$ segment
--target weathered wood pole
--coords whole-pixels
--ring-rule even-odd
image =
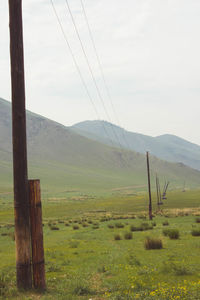
[[[29,180],[29,190],[30,212],[31,228],[32,250],[32,255],[33,277],[33,283],[35,288],[42,291],[46,289],[45,276],[45,264],[44,259],[43,236],[42,213],[41,197],[40,184],[40,180]]]
[[[27,162],[26,126],[25,101],[24,61],[23,48],[22,8],[22,0],[9,0],[10,35],[10,48],[11,70],[12,100],[12,111],[13,157],[14,185],[14,199],[15,221],[16,261],[17,283],[18,288],[22,288],[27,289],[31,288],[32,284],[31,266],[30,235],[29,205],[28,194]]]
[[[149,219],[152,220],[152,205],[151,190],[150,175],[149,160],[149,153],[147,150],[146,154],[147,162],[147,170],[148,180],[148,184],[149,200]]]
[[[158,183],[159,185],[158,180],[159,180],[157,176],[157,173],[156,176],[156,185],[157,199],[157,203],[158,211],[160,209],[159,205],[160,207],[160,199],[159,194],[159,190]]]
[[[160,186],[160,182],[158,181],[159,197],[161,203],[162,201],[161,190]]]

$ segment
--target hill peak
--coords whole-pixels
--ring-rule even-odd
[[[110,123],[106,121],[86,121],[75,124],[72,128],[76,129],[78,133],[87,137],[104,143],[108,145],[114,144],[117,147],[123,147],[123,148],[141,153],[145,153],[148,149],[151,153],[159,158],[170,161],[175,162],[180,162],[193,168],[200,170],[200,146],[190,142],[186,140],[175,135],[169,134],[164,134],[156,137],[148,136],[143,134],[132,132],[125,130],[120,127]]]

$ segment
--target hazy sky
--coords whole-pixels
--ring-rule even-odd
[[[122,126],[129,130],[154,136],[166,133],[174,134],[200,144],[200,0],[83,0],[105,75],[117,116]],[[26,90],[27,108],[66,125],[70,125],[88,119],[98,119],[83,87],[53,11],[50,0],[23,0],[26,83]],[[53,0],[57,9],[70,44],[83,74],[101,119],[107,119],[95,89],[70,18],[65,0]],[[0,0],[0,97],[10,100],[10,72],[9,49],[8,12],[8,0]],[[83,42],[100,90],[112,122],[116,124],[116,119],[103,85],[95,55],[82,12],[80,0],[68,0],[75,18]]]

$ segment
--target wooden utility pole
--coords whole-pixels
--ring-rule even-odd
[[[30,219],[29,208],[28,189],[27,166],[27,154],[26,131],[25,99],[24,63],[23,44],[22,10],[22,0],[9,0],[10,35],[10,48],[11,70],[12,98],[12,118],[13,140],[13,160],[14,182],[14,199],[15,221],[16,261],[17,283],[18,288],[29,289],[32,285],[31,262],[30,231]]]
[[[148,183],[149,199],[149,219],[152,220],[152,203],[151,194],[151,190],[150,175],[149,160],[149,153],[147,150],[146,154],[147,162],[147,167]]]
[[[158,180],[159,180],[157,174],[156,175],[156,185],[157,199],[157,205],[159,211],[160,207],[159,208],[160,204],[160,200],[159,193],[159,188],[158,183],[159,185]]]
[[[162,202],[161,191],[160,185],[160,181],[158,179],[158,186],[159,194],[160,204]]]
[[[29,191],[30,211],[31,229],[32,251],[32,255],[33,277],[33,283],[35,288],[39,290],[45,290],[46,286],[45,279],[45,264],[44,259],[43,236],[42,213],[41,199],[40,182],[40,180],[29,180]]]

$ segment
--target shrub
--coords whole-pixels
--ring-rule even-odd
[[[152,222],[152,226],[155,227],[156,226],[156,222],[154,222],[156,221]]]
[[[97,270],[99,273],[105,273],[106,272],[106,268],[103,264],[103,266],[99,266]]]
[[[164,261],[163,264],[163,268],[162,268],[164,273],[171,273],[171,272],[178,276],[192,275],[193,271],[186,266],[179,262],[173,261],[175,260],[171,259],[168,261]]]
[[[92,294],[91,290],[90,290],[89,286],[88,286],[84,284],[83,285],[79,283],[74,289],[73,292],[73,294],[80,296],[89,295],[87,294]]]
[[[114,225],[112,224],[108,224],[108,228],[113,229],[114,227]]]
[[[100,220],[100,222],[105,222],[110,220],[110,217],[102,217]]]
[[[129,218],[134,219],[136,219],[136,217],[137,216],[133,215]]]
[[[169,222],[167,220],[163,222],[162,225],[164,226],[168,226],[169,224]]]
[[[145,240],[144,245],[146,250],[157,249],[162,249],[163,247],[162,240],[160,238],[156,238],[148,237]]]
[[[170,229],[163,229],[163,231],[162,231],[164,236],[168,236],[169,234]]]
[[[195,229],[191,231],[192,236],[200,236],[200,229]]]
[[[46,273],[47,272],[59,272],[61,267],[61,266],[55,263],[48,261],[46,261],[45,266]]]
[[[70,226],[70,224],[69,223],[65,223],[65,226]]]
[[[148,223],[143,223],[140,225],[143,229],[143,231],[148,230],[154,229],[153,228],[153,226]]]
[[[167,236],[171,239],[178,239],[180,235],[179,232],[179,230],[177,229],[167,229],[163,230],[163,235]]]
[[[94,222],[92,220],[88,220],[88,224],[92,224]]]
[[[173,264],[172,269],[175,275],[179,276],[192,275],[192,271],[185,266],[183,265],[179,265]]]
[[[139,226],[137,226],[131,225],[130,228],[131,231],[141,231],[152,230],[153,228],[153,226],[147,223],[143,223]]]
[[[73,229],[76,230],[80,229],[79,228],[79,226],[77,225],[73,225]]]
[[[179,230],[177,229],[170,229],[168,233],[169,238],[172,239],[179,239],[180,235]]]
[[[100,219],[100,222],[104,222],[108,220],[107,219],[103,217]]]
[[[83,228],[84,227],[88,227],[88,224],[86,223],[82,223]]]
[[[144,230],[140,227],[137,227],[133,225],[132,226],[131,224],[130,229],[132,232],[135,231],[141,231]]]
[[[115,240],[121,240],[121,238],[120,234],[116,234],[114,237]]]
[[[97,222],[93,222],[93,225],[98,226],[99,226],[99,223]]]
[[[51,225],[50,228],[52,230],[59,230],[59,227]]]
[[[99,229],[99,225],[93,225],[92,228],[95,229]]]
[[[124,228],[124,224],[123,224],[119,222],[117,223],[115,223],[115,227],[118,228]]]
[[[200,218],[198,217],[195,219],[196,223],[200,223]]]
[[[132,239],[133,235],[132,237],[132,232],[127,232],[124,234],[124,238],[127,240],[128,240]]]
[[[50,227],[57,225],[57,222],[49,221],[48,224],[49,228]]]
[[[8,236],[10,234],[6,233],[2,232],[4,233],[1,233],[1,236]]]
[[[128,257],[128,261],[129,265],[141,266],[141,262],[136,258],[138,257],[136,257],[132,254],[131,253]]]
[[[179,230],[177,229],[169,229],[167,230],[163,230],[163,234],[166,236],[168,236],[171,240],[175,240],[179,239],[180,235]]]

